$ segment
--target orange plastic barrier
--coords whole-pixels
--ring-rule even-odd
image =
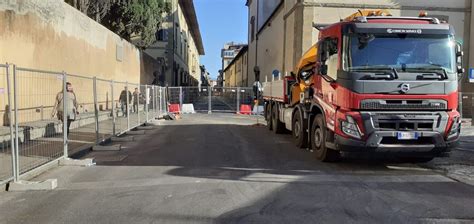
[[[252,105],[243,104],[241,105],[240,106],[240,110],[239,114],[243,114],[250,115],[252,111],[251,106]]]
[[[169,107],[169,112],[172,113],[180,113],[180,105],[178,104],[170,104]]]

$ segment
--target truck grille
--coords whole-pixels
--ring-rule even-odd
[[[360,105],[361,109],[366,110],[447,110],[447,102],[443,100],[363,100]]]
[[[437,125],[437,121],[440,117],[436,115],[420,114],[405,114],[401,113],[399,114],[379,114],[373,117],[374,127],[380,130],[401,131],[431,131],[435,129]]]

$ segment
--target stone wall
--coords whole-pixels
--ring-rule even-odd
[[[11,63],[23,68],[28,68],[59,72],[65,71],[66,73],[84,77],[84,78],[69,76],[68,81],[72,82],[80,105],[80,112],[93,111],[93,77],[120,82],[151,84],[156,65],[152,58],[142,53],[133,45],[61,0],[1,0],[0,5],[0,64]],[[19,122],[35,121],[50,116],[56,94],[61,91],[62,85],[61,75],[39,72],[17,71],[18,86],[17,90],[18,96]],[[100,106],[107,109],[112,105],[111,87],[110,83],[103,81],[97,81],[97,93]],[[9,107],[6,93],[7,85],[5,73],[5,69],[0,67],[0,116],[7,117],[4,112]],[[117,84],[113,101],[117,101],[119,92],[123,87]]]

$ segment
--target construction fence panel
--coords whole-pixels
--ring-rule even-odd
[[[130,102],[131,94],[130,90],[129,92],[128,84],[124,82],[114,82],[113,84],[114,96],[115,116],[115,128],[116,132],[115,133],[119,135],[127,131],[128,129],[128,117],[127,117],[129,106],[127,102],[127,98]],[[127,91],[128,93],[128,99],[127,96]]]
[[[156,86],[156,91],[157,97],[156,101],[158,105],[158,111],[157,118],[167,112],[168,107],[167,106],[166,101],[167,103],[166,95],[167,92],[165,87]]]
[[[152,97],[153,95],[152,91],[151,86],[147,85],[139,85],[138,104],[138,111],[143,122],[141,123],[145,123],[149,121],[150,117],[152,117],[153,111]]]
[[[40,166],[63,156],[64,150],[64,140],[62,112],[63,86],[64,73],[60,72],[53,72],[14,67],[14,111],[13,118],[15,122],[15,143],[17,164],[20,175]]]
[[[238,112],[237,103],[239,94],[238,87],[213,87],[212,89],[211,104],[212,112],[231,112],[233,113]]]
[[[207,114],[208,108],[208,96],[209,96],[207,88],[195,87],[183,87],[182,90],[183,113],[187,113],[206,112]]]
[[[141,91],[140,93],[140,85],[136,84],[134,84],[128,83],[129,87],[131,92],[132,92],[132,99],[129,101],[131,105],[130,112],[130,129],[136,127],[140,125],[143,120],[144,122],[143,110],[142,106],[143,106],[142,100],[143,96]]]
[[[166,93],[167,91],[168,99],[168,106],[169,112],[174,113],[179,112],[181,111],[182,103],[182,87],[168,87]]]
[[[11,98],[9,94],[9,90],[11,90],[11,76],[9,73],[9,66],[0,64],[0,103],[2,119],[1,134],[0,161],[0,183],[4,183],[13,179],[14,175],[13,152],[12,147],[13,133],[13,129],[11,119]]]
[[[181,100],[181,91],[182,87],[168,87],[168,91],[167,91],[169,96],[168,100],[170,104],[180,104]]]
[[[71,119],[73,120],[70,125],[68,136],[68,154],[71,155],[81,149],[84,145],[95,144],[97,140],[96,125],[95,97],[94,80],[93,78],[70,74],[67,74],[67,81],[70,85],[71,91],[74,93],[76,101],[74,106],[76,113]]]
[[[116,110],[114,107],[114,98],[113,93],[114,95],[112,81],[108,80],[96,79],[96,97],[97,105],[98,135],[98,142],[102,142],[114,135],[114,111]]]
[[[238,87],[238,93],[239,91],[238,100],[238,109],[237,107],[238,112],[247,113],[249,112],[247,111],[241,111],[243,105],[245,109],[247,107],[253,108],[253,101],[254,97],[253,90],[251,87]]]

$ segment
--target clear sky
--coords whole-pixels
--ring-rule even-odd
[[[247,35],[248,13],[245,0],[194,0],[194,2],[204,46],[205,55],[201,57],[201,64],[205,65],[211,76],[214,80],[216,78],[221,67],[221,61],[220,52],[225,43],[233,41],[241,43],[247,43],[248,39]]]

